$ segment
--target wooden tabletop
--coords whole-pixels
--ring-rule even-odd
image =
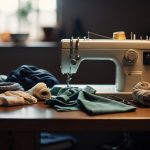
[[[109,114],[98,115],[90,116],[84,112],[80,111],[64,112],[58,112],[52,108],[51,108],[43,103],[45,102],[37,102],[39,103],[33,105],[6,107],[0,107],[0,131],[39,131],[44,130],[54,132],[66,132],[74,131],[72,132],[81,131],[105,131],[103,130],[112,131],[123,131],[127,130],[132,131],[139,131],[150,130],[150,108],[137,108],[136,111],[132,112],[119,113]]]

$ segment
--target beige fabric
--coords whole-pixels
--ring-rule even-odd
[[[140,82],[136,84],[133,88],[133,90],[139,89],[150,90],[150,83],[146,82]]]
[[[4,93],[6,96],[19,96],[24,98],[24,103],[27,104],[33,104],[37,102],[37,99],[33,96],[26,92],[22,91],[8,91]]]
[[[19,96],[0,96],[0,106],[11,106],[24,105],[24,98]]]
[[[139,104],[143,104],[142,105],[150,107],[150,83],[146,82],[140,82],[136,84],[133,88],[132,96],[134,101],[135,102]]]
[[[7,92],[0,94],[0,106],[15,106],[20,105],[33,104],[37,103],[37,99],[33,96],[26,92],[20,91],[7,91]]]
[[[37,84],[29,90],[27,92],[32,95],[36,97],[41,100],[44,100],[52,98],[51,97],[51,93],[49,89],[45,83],[41,82]]]

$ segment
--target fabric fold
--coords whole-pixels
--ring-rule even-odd
[[[127,105],[121,102],[116,101],[112,99],[111,99],[101,96],[94,95],[84,90],[83,91],[79,93],[79,95],[78,99],[81,104],[80,107],[81,105],[84,109],[86,111],[90,114],[101,114],[122,112],[130,111],[135,110],[135,107],[130,105]]]
[[[4,93],[6,96],[19,96],[23,98],[24,98],[24,104],[33,104],[37,103],[37,99],[33,96],[27,93],[28,92],[20,91],[8,91]]]
[[[23,65],[21,66],[16,69],[11,71],[7,76],[6,82],[16,82],[20,84],[24,89],[26,91],[30,89],[38,83],[40,82],[44,82],[49,88],[53,87],[55,85],[60,83],[53,74],[44,69],[38,68],[37,66],[29,65]]]
[[[80,110],[84,111],[89,114],[92,115],[108,113],[124,112],[129,111],[133,111],[137,108],[136,107],[131,105],[127,105],[123,103],[101,96],[95,94],[96,90],[89,86],[87,86],[87,87],[83,89],[70,87],[68,88],[60,88],[58,91],[58,87],[56,88],[57,92],[55,92],[55,88],[56,87],[52,88],[53,93],[57,93],[57,95],[53,95],[51,99],[45,101],[45,104],[49,105],[59,111],[65,111]]]
[[[133,90],[139,89],[146,90],[150,90],[150,83],[142,81],[142,82],[137,83],[133,88]]]
[[[0,106],[13,106],[24,105],[33,104],[37,103],[37,99],[33,96],[27,93],[28,92],[20,91],[7,91],[7,92],[0,94]]]
[[[33,87],[29,90],[27,92],[32,95],[36,97],[41,100],[51,99],[49,98],[51,98],[51,94],[50,90],[45,83],[41,82],[39,83],[38,83]]]
[[[24,98],[19,96],[7,96],[3,95],[2,97],[0,94],[0,106],[15,106],[24,105]]]
[[[133,101],[138,104],[148,107],[150,107],[150,83],[146,82],[140,82],[136,84],[133,88],[132,97],[133,97]]]
[[[15,91],[19,90],[24,91],[23,87],[18,83],[16,82],[0,82],[0,93],[3,93],[7,91]]]

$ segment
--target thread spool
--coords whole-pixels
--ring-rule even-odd
[[[124,31],[119,31],[117,32],[113,32],[113,39],[118,40],[126,40],[126,36]]]

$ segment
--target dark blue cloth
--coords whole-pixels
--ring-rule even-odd
[[[57,84],[59,84],[59,82],[57,78],[49,72],[47,70],[41,69],[35,66],[29,65],[23,65],[21,66],[15,70],[11,71],[7,76],[6,82],[16,82],[23,86],[23,87],[25,91],[30,89],[38,83],[41,82],[43,82],[50,88]]]

